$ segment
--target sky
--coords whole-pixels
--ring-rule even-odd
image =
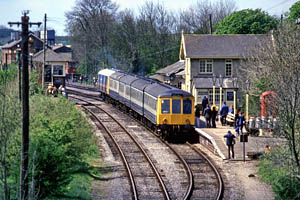
[[[8,22],[17,22],[21,20],[22,11],[29,10],[30,22],[43,22],[44,14],[47,13],[48,20],[47,25],[48,28],[52,28],[56,30],[56,35],[66,35],[65,28],[65,12],[72,10],[76,3],[76,0],[0,0],[0,6],[1,10],[0,15],[0,25],[8,26]],[[235,0],[238,10],[249,8],[255,9],[260,8],[265,11],[267,11],[271,15],[280,15],[289,10],[292,4],[300,0]],[[166,8],[173,10],[186,9],[197,2],[197,0],[153,0],[154,3],[160,2],[166,6]],[[128,8],[136,10],[143,5],[146,0],[111,0],[119,5],[121,10]],[[16,30],[20,29],[20,27],[12,27]],[[34,30],[38,28],[33,27],[29,30]],[[210,0],[213,2],[218,0]]]

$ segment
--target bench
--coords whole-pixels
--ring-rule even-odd
[[[231,126],[234,126],[235,122],[235,115],[232,113],[228,113],[226,119],[226,123]]]

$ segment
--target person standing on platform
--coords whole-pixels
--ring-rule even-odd
[[[209,103],[208,99],[205,95],[202,100],[202,113],[204,117],[204,111]]]
[[[195,113],[195,119],[196,123],[194,124],[196,124],[196,128],[200,128],[200,110],[199,105],[196,105],[195,108],[196,108]]]
[[[242,132],[245,121],[245,118],[242,113],[243,112],[240,112],[238,117],[237,124],[240,130],[240,133],[242,136],[243,132],[243,130]]]
[[[206,127],[209,128],[211,127],[211,121],[210,123],[211,119],[211,110],[209,106],[209,104],[207,104],[205,109],[203,113],[204,116],[206,121]]]
[[[228,132],[225,136],[224,134],[224,138],[226,138],[226,144],[228,147],[228,158],[229,160],[231,158],[230,153],[230,149],[232,153],[232,157],[234,160],[234,152],[235,138],[234,140],[235,136],[230,132],[232,131],[228,131]]]
[[[212,106],[211,114],[211,118],[212,128],[216,128],[216,121],[217,113],[218,113],[215,106],[213,108]]]
[[[220,112],[221,118],[221,122],[222,126],[225,126],[226,124],[226,118],[229,111],[229,107],[225,104],[227,103],[225,101],[223,105],[221,108]]]
[[[229,112],[233,114],[234,114],[234,106],[233,105],[229,108]]]

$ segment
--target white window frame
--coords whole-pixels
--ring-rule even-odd
[[[225,77],[232,77],[232,69],[233,71],[232,64],[232,60],[225,60]],[[230,71],[230,74],[226,72]]]
[[[212,74],[213,72],[213,61],[212,59],[209,59],[205,60],[199,60],[199,73],[202,74]],[[201,67],[200,66],[202,62],[202,65],[204,61],[204,71],[201,71]],[[211,69],[209,72],[208,69],[211,65]]]

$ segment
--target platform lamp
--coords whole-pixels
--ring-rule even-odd
[[[219,101],[220,99],[220,104],[219,111],[220,111],[222,104],[222,93],[223,81],[223,77],[220,73],[219,80],[220,92],[220,96]],[[220,119],[221,121],[221,118]]]
[[[249,105],[249,92],[248,92],[251,86],[251,84],[250,80],[247,79],[245,83],[246,85],[246,121],[248,124],[248,119],[249,109],[248,111]]]
[[[234,77],[232,80],[234,92],[234,114],[237,114],[236,107],[236,95],[237,81],[237,77]]]
[[[216,81],[217,79],[215,74],[214,73],[212,77],[213,87],[213,105],[215,105],[215,87]]]

